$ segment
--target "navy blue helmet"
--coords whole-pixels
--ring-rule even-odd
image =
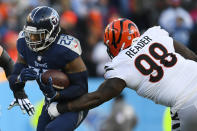
[[[33,51],[37,52],[41,51],[45,49],[51,45],[56,38],[58,34],[60,31],[60,25],[59,27],[60,19],[58,13],[52,8],[45,6],[41,6],[32,10],[27,17],[25,26],[24,27],[24,33],[26,42],[29,48]]]

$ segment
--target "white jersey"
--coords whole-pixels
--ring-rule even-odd
[[[188,60],[184,58],[179,54],[176,53],[173,45],[173,40],[166,31],[162,29],[158,26],[149,29],[135,42],[128,48],[122,51],[110,62],[106,64],[106,68],[105,79],[114,78],[118,78],[123,79],[126,83],[128,88],[135,90],[139,95],[150,99],[157,103],[167,106],[173,107],[178,107],[182,105],[185,101],[197,91],[197,63],[191,60]]]

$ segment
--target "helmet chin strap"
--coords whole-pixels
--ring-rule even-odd
[[[108,55],[110,58],[111,59],[115,58],[114,57],[110,52],[109,48],[107,46],[107,51]]]

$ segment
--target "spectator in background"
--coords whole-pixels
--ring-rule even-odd
[[[17,61],[17,53],[16,42],[18,38],[18,36],[17,32],[12,31],[8,31],[8,33],[7,31],[4,37],[4,42],[2,43],[5,43],[5,47],[9,55],[15,63],[16,59]]]
[[[89,28],[88,38],[86,39],[88,39],[88,43],[91,45],[93,45],[97,43],[98,41],[102,39],[103,24],[101,12],[100,11],[96,9],[92,9],[89,13],[88,15],[88,19],[87,23]]]
[[[75,11],[79,18],[83,19],[87,17],[89,12],[93,7],[94,9],[96,5],[98,1],[99,0],[70,0],[72,9]]]
[[[195,25],[197,22],[197,2],[194,3],[194,7],[195,8],[191,9],[190,14],[192,19]]]
[[[0,41],[2,41],[3,37],[5,34],[7,30],[7,27],[5,23],[7,22],[5,22],[8,16],[8,4],[4,3],[0,1]]]
[[[194,25],[193,29],[190,36],[190,41],[189,44],[190,42],[189,48],[197,54],[197,44],[196,43],[197,39],[196,35],[197,37],[197,1],[195,1],[194,5],[193,3],[193,8],[190,12],[190,14],[192,18]]]
[[[3,19],[7,19],[8,15],[8,4],[1,1],[0,2],[0,13]]]
[[[92,57],[92,52],[95,46],[98,42],[102,40],[103,24],[103,18],[100,11],[96,9],[92,9],[88,14],[87,21],[86,20],[87,31],[86,40],[86,44],[82,45],[83,54],[82,54],[84,61],[87,66],[88,72],[89,72],[89,76],[96,76],[96,64],[93,62]]]
[[[7,31],[7,28],[5,24],[5,20],[3,16],[2,16],[0,12],[0,42],[2,42],[3,37]]]
[[[122,93],[121,95],[120,95],[116,97],[114,102],[112,106],[111,114],[110,115],[107,119],[106,122],[105,120],[101,126],[101,131],[132,131],[136,125],[137,123],[137,117],[135,113],[133,108],[129,105],[125,103],[124,96]]]
[[[104,67],[106,63],[110,61],[110,59],[107,53],[108,52],[104,52],[102,51],[107,50],[107,48],[104,44],[103,41],[98,41],[100,42],[97,42],[93,48],[92,54],[91,57],[92,55],[92,60],[96,65],[96,76],[103,76],[105,72]],[[114,20],[119,18],[120,16],[121,15],[117,12],[116,11],[112,11],[110,14],[110,17],[108,19],[108,23],[112,22]]]
[[[104,52],[102,51],[107,50],[107,48],[103,43],[102,41],[101,41],[97,43],[94,48],[92,52],[92,60],[95,64],[96,62],[96,75],[99,76],[103,76],[105,71],[104,68],[105,64],[110,61],[110,59],[107,53],[108,52]]]
[[[184,45],[188,46],[189,42],[190,34],[191,28],[192,30],[193,24],[192,19],[188,12],[180,6],[181,2],[181,0],[168,0],[170,6],[162,12],[159,18],[159,25],[168,31],[173,37],[173,38],[179,42],[183,43]]]
[[[76,27],[75,29],[78,20],[77,16],[73,11],[69,10],[68,11],[64,11],[62,15],[61,14],[60,23],[61,28],[62,26],[63,33],[71,35],[76,37],[75,30],[76,32]]]

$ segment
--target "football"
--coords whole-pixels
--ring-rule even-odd
[[[49,77],[52,77],[52,80],[53,86],[55,89],[62,90],[68,87],[70,83],[68,76],[64,73],[58,70],[49,70],[45,72],[44,72],[41,77],[42,82],[45,84],[47,84]]]

